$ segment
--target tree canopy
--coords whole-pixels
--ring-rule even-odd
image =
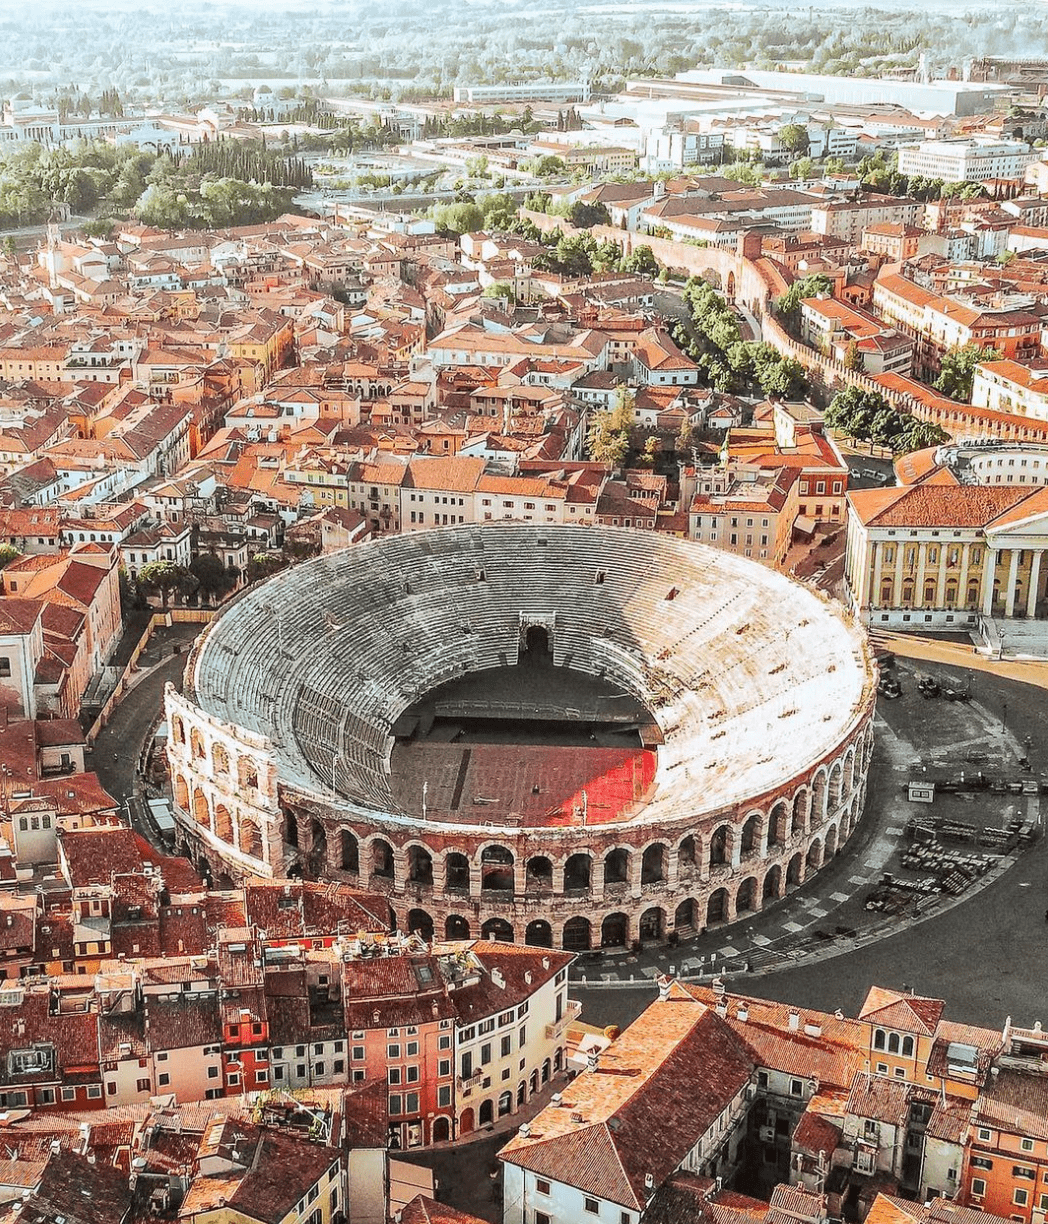
[[[951,398],[964,403],[970,403],[976,366],[982,362],[999,360],[1004,356],[1000,351],[973,343],[962,346],[956,346],[945,353],[941,363],[939,376],[933,384],[936,390]]]

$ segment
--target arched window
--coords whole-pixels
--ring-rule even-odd
[[[886,1032],[882,1029],[876,1029],[874,1032],[874,1040],[873,1045],[875,1050],[886,1050]]]
[[[902,1043],[901,1052],[904,1057],[912,1057],[914,1052],[914,1038],[908,1035],[903,1038]]]
[[[888,1035],[888,1053],[898,1054],[900,1050],[900,1038],[898,1034],[893,1032]]]

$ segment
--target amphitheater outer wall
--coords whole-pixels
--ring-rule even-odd
[[[861,819],[873,742],[873,694],[838,746],[816,764],[777,789],[729,809],[660,825],[640,820],[582,827],[448,826],[336,805],[280,785],[263,738],[211,717],[168,686],[167,699],[172,786],[178,823],[177,846],[220,886],[253,876],[331,879],[387,895],[401,929],[459,938],[489,935],[580,951],[678,939],[712,926],[744,920],[794,890],[843,848]]]

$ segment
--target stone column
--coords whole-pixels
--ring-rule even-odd
[[[1036,609],[1040,580],[1040,568],[1043,550],[1038,549],[1033,551],[1027,599],[1026,616],[1031,619],[1036,617]]]
[[[1005,618],[1013,618],[1015,614],[1015,589],[1018,572],[1019,550],[1012,548],[1010,552],[1008,575],[1008,585],[1006,593],[1005,612]]]
[[[992,616],[993,610],[994,579],[996,575],[997,551],[987,546],[983,572],[983,591],[982,614],[988,617]]]
[[[961,545],[960,556],[960,572],[958,590],[958,607],[966,610],[967,602],[967,594],[970,548],[970,544],[966,542]]]

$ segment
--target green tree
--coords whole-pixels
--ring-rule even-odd
[[[962,346],[956,346],[945,353],[940,366],[940,374],[933,384],[936,390],[959,402],[970,403],[975,370],[975,366],[983,362],[1000,360],[1004,354],[993,348],[985,348],[973,343]]]
[[[189,569],[172,561],[161,560],[144,565],[138,573],[136,580],[138,589],[148,594],[160,594],[163,608],[167,609],[170,593],[187,594],[195,590],[198,584],[196,577]]]
[[[778,133],[779,140],[783,147],[792,153],[805,155],[810,147],[810,139],[807,128],[802,124],[791,123],[783,126]]]
[[[14,560],[21,555],[18,549],[13,545],[8,543],[0,544],[0,571]]]
[[[220,599],[231,591],[236,585],[236,572],[229,570],[214,553],[202,553],[192,561],[189,569],[197,581],[200,594],[206,599]]]
[[[287,561],[281,554],[263,551],[256,554],[249,559],[247,567],[247,577],[249,582],[254,582],[269,577],[278,572],[286,566]]]
[[[570,222],[575,228],[587,229],[597,225],[611,225],[611,218],[607,208],[603,203],[589,204],[582,201],[577,201],[571,205],[567,215]]]
[[[486,286],[482,292],[482,297],[489,298],[507,298],[511,305],[515,302],[515,292],[512,283],[503,281],[496,281]]]

